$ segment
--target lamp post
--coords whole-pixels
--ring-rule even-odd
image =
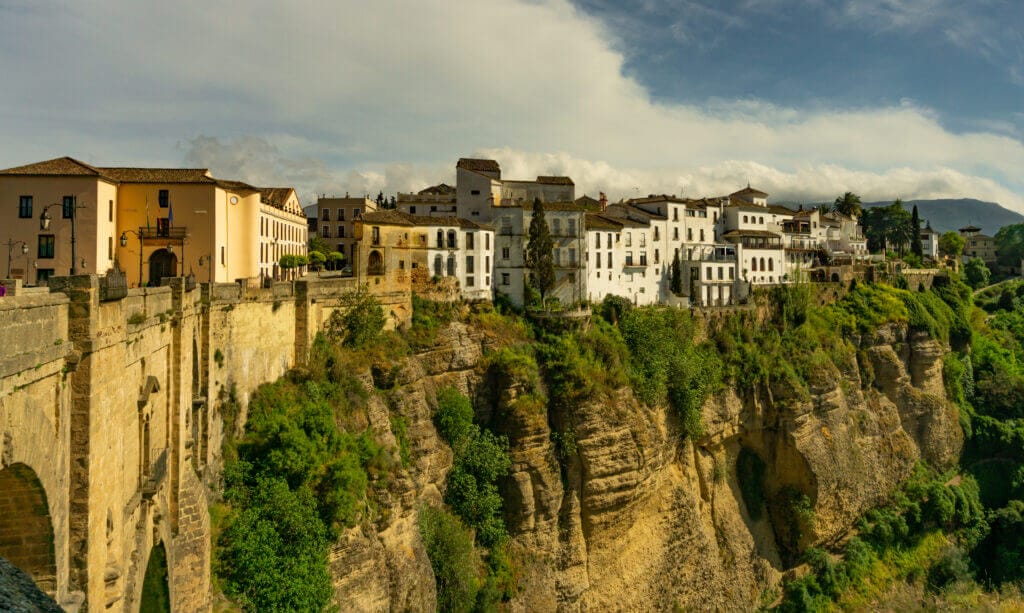
[[[28,251],[28,247],[25,241],[17,241],[13,239],[9,239],[6,243],[8,250],[8,262],[6,278],[11,278],[11,265],[13,248],[20,243],[21,246],[21,251],[22,255],[27,255]]]
[[[77,209],[81,208],[85,208],[85,205],[77,205],[77,197],[72,201],[71,212],[71,264],[70,275],[77,275],[76,261],[77,263],[76,250],[76,227]],[[53,203],[44,207],[40,216],[40,229],[44,231],[49,230],[52,219],[48,212],[49,209],[56,206],[65,206],[61,203]]]
[[[143,241],[144,235],[140,229],[139,231],[127,230],[122,232],[119,240],[121,247],[126,247],[128,241],[127,234],[130,233],[139,240],[139,274],[138,287],[142,287],[143,279]]]

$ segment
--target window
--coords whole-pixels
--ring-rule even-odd
[[[405,268],[405,261],[403,260],[399,260],[399,270],[404,270]]]
[[[505,286],[509,286],[510,284],[510,273],[501,273],[501,285]]]
[[[220,249],[220,255],[221,265],[225,265],[226,261],[226,251],[225,246],[221,246]]]
[[[705,236],[704,229],[700,229],[700,241],[703,242],[705,241]]]
[[[108,259],[113,259],[113,237],[108,237]]]
[[[40,235],[38,238],[38,246],[37,257],[43,259],[50,259],[54,257],[54,253],[55,237],[52,235]]]
[[[762,225],[764,224],[764,219],[763,217],[759,217],[758,219],[758,223]]]
[[[673,240],[679,240],[679,231],[678,227],[674,227],[676,228],[673,228]]]
[[[450,249],[454,249],[457,247],[456,234],[455,230],[449,230],[447,233],[447,247]]]
[[[743,223],[748,223],[748,216],[744,215],[743,218]]]
[[[633,255],[632,251],[627,251],[626,254],[626,266],[632,266],[633,264]]]
[[[648,252],[644,251],[640,253],[640,265],[642,266],[646,266],[648,262],[647,261],[647,253]]]
[[[728,276],[729,280],[733,280],[734,278],[734,268],[730,266],[729,268],[728,266]]]
[[[625,236],[625,246],[627,247],[631,247],[631,233],[626,231]]]
[[[575,248],[570,248],[569,251],[569,265],[572,266],[576,266],[576,257],[577,257]]]
[[[679,218],[678,213],[678,207],[673,207],[673,221],[678,221]]]
[[[607,244],[608,248],[611,248],[612,246],[612,233],[608,233],[607,238]]]
[[[560,249],[556,248],[553,251],[553,255],[554,265],[557,267],[561,266],[561,260]]]
[[[575,220],[567,220],[568,230],[568,235],[574,237],[576,236],[576,224]]]
[[[751,263],[751,269],[754,273],[758,271],[758,265],[757,258],[752,258]]]
[[[612,269],[613,265],[612,253],[608,252],[607,255],[607,267]]]
[[[656,264],[660,262],[660,251],[659,249],[655,249],[654,254],[654,263]]]
[[[480,195],[480,190],[471,190],[471,195],[478,196],[476,195]]]
[[[164,189],[159,190],[158,194],[159,208],[169,208],[169,190]]]
[[[416,214],[416,206],[410,206],[410,214]]]
[[[705,267],[706,275],[706,279],[711,281],[712,277],[712,271],[711,267],[707,267],[706,269]]]
[[[66,219],[72,218],[74,214],[75,204],[75,196],[64,196],[62,200],[62,217]]]
[[[502,250],[502,259],[506,260],[510,259],[510,248],[508,247],[503,247]]]
[[[475,264],[473,255],[466,255],[466,265],[467,273],[470,273],[474,271],[474,264]]]
[[[722,266],[718,266],[717,269],[717,276],[718,280],[723,280],[724,278],[724,271]]]
[[[434,275],[440,278],[443,274],[443,259],[440,254],[436,254],[434,260]]]
[[[474,276],[467,276],[466,279],[466,286],[469,287],[474,287],[475,283],[475,279]]]
[[[353,219],[356,219],[360,217],[360,208],[356,206],[353,210]],[[342,217],[342,219],[344,219],[343,214],[339,209],[339,213]]]
[[[345,213],[344,209],[338,209],[337,214],[337,221],[345,221]]]
[[[553,235],[557,236],[561,236],[561,219],[555,218],[552,223],[552,231]]]
[[[660,233],[659,228],[656,227],[654,230],[654,234],[653,239],[655,241],[659,241],[660,239]]]
[[[693,239],[693,235],[692,228],[687,228],[687,241],[692,241]]]
[[[485,272],[486,272],[490,271],[491,267],[491,262],[489,254],[488,256],[485,256]]]
[[[601,245],[601,237],[600,233],[595,233],[595,248],[600,249]]]
[[[640,232],[640,237],[639,246],[641,247],[645,247],[646,245],[646,233],[642,232],[641,234]]]
[[[54,275],[54,269],[37,269],[37,284],[45,283],[46,281]]]
[[[322,238],[329,238],[331,237],[330,226],[324,225],[322,231]]]
[[[774,260],[770,258],[768,261],[768,271],[773,271],[773,262]]]
[[[109,199],[108,206],[108,221],[113,221],[113,201]]]
[[[474,249],[474,233],[468,231],[465,236],[466,236],[466,249]]]
[[[491,234],[486,232],[484,233],[485,241],[485,250],[490,250],[491,246],[490,235]]]
[[[325,208],[322,212],[322,221],[329,221],[330,219],[330,210]]]
[[[19,218],[31,218],[33,215],[33,196],[29,195],[24,195],[19,197]]]

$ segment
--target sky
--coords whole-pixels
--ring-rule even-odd
[[[0,168],[68,155],[95,165],[208,167],[218,177],[296,187],[305,204],[324,194],[411,191],[454,178],[455,161],[465,155],[497,158],[507,179],[566,173],[575,180],[578,195],[605,191],[612,199],[659,192],[692,197],[724,195],[751,183],[778,201],[830,201],[848,189],[868,200],[962,197],[990,200],[1024,213],[1024,1],[1008,0],[433,0],[200,2],[0,0]]]

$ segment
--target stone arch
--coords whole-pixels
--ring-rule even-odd
[[[149,261],[149,281],[155,285],[159,285],[163,277],[173,277],[177,276],[177,256],[166,249],[160,249],[151,254]]]
[[[52,595],[57,592],[57,578],[54,542],[54,532],[45,490],[34,470],[24,463],[16,463],[0,470],[0,555],[29,575],[42,590]]]
[[[379,251],[375,250],[369,253],[368,260],[368,274],[373,275],[378,275],[383,274],[384,270],[383,256]]]
[[[144,576],[141,595],[140,611],[159,613],[170,613],[171,609],[170,604],[171,600],[170,596],[168,567],[166,550],[162,542],[157,542],[151,549]]]
[[[836,283],[840,282],[840,277],[838,273],[834,272],[831,275],[831,282]]]

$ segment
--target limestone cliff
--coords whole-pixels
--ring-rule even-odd
[[[518,595],[508,604],[511,611],[573,610],[749,609],[765,589],[777,582],[800,547],[841,539],[857,516],[886,499],[921,457],[939,466],[954,462],[963,440],[955,409],[945,399],[942,372],[943,346],[930,338],[893,325],[856,340],[858,355],[844,364],[825,364],[810,383],[810,392],[768,387],[741,395],[728,389],[713,395],[702,408],[707,432],[697,441],[681,440],[671,411],[643,406],[627,388],[563,413],[538,414],[513,401],[520,392],[519,382],[487,379],[478,367],[490,341],[479,331],[458,322],[441,331],[436,348],[405,360],[390,388],[374,395],[369,420],[382,439],[397,448],[390,419],[404,417],[413,462],[388,490],[381,519],[372,529],[356,528],[345,534],[331,553],[337,599],[345,610],[433,610],[435,594],[433,576],[415,524],[418,504],[438,502],[453,458],[430,422],[435,391],[451,384],[475,398],[480,418],[510,439],[513,470],[503,487],[507,521],[521,573]],[[765,473],[764,512],[750,514],[737,474],[737,458],[743,450],[762,459]],[[785,504],[795,494],[811,505],[805,517],[796,521]],[[551,431],[571,434],[575,443],[556,449]],[[367,388],[374,384],[369,368],[365,374]]]

